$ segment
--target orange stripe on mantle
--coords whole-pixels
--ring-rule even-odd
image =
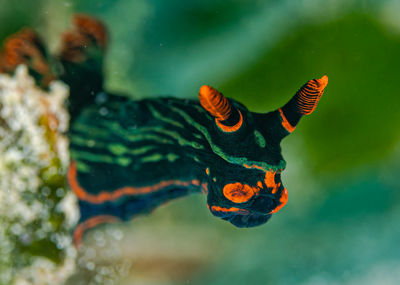
[[[115,223],[119,221],[120,220],[116,217],[111,215],[98,215],[100,216],[95,216],[79,224],[76,228],[73,234],[73,238],[75,246],[79,248],[81,244],[83,235],[85,231],[98,225],[105,223]]]
[[[198,180],[185,181],[173,180],[162,181],[156,184],[149,186],[137,187],[133,187],[129,186],[116,189],[112,192],[108,192],[104,190],[96,195],[88,193],[83,187],[81,187],[77,179],[77,174],[76,163],[72,161],[69,168],[68,173],[68,181],[70,186],[79,199],[95,204],[100,204],[106,201],[114,201],[124,196],[129,195],[142,195],[150,193],[172,185],[177,186],[186,186],[195,185],[200,186],[200,181]]]

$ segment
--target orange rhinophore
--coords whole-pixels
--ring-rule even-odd
[[[38,35],[31,29],[24,28],[6,39],[0,58],[0,68],[1,72],[13,72],[18,65],[22,64],[26,64],[30,69],[35,71],[39,76],[38,80],[40,85],[46,88],[55,77],[52,73],[46,58],[44,47]]]
[[[61,51],[61,57],[65,60],[78,63],[86,60],[86,55],[82,52],[82,48],[85,46],[89,46],[90,42],[90,39],[80,33],[74,31],[70,31],[63,34],[63,43]]]
[[[108,42],[108,38],[107,31],[105,27],[101,22],[90,16],[81,14],[73,16],[73,22],[76,28],[63,34],[63,42],[61,50],[61,58],[68,61],[78,63],[84,62],[87,58],[84,50],[92,45],[96,45],[98,47],[104,52],[107,46]]]
[[[108,36],[107,31],[104,25],[98,20],[88,15],[82,14],[78,14],[73,17],[73,22],[76,26],[80,32],[91,37],[94,37],[95,41],[99,46],[99,47],[104,48],[107,46],[108,40]]]
[[[312,113],[315,109],[320,99],[324,92],[324,90],[328,83],[328,78],[326,75],[319,79],[314,79],[307,82],[297,93],[298,98],[297,103],[298,110],[300,114],[304,115],[308,115]]]
[[[219,92],[215,89],[207,85],[203,85],[200,89],[199,95],[199,99],[200,103],[203,107],[206,110],[219,121],[223,121],[228,119],[231,115],[232,109],[231,105],[228,99],[226,98]]]
[[[225,132],[234,132],[238,130],[242,126],[243,122],[243,117],[242,113],[233,106],[231,104],[228,99],[215,89],[207,85],[203,85],[200,89],[199,94],[199,100],[204,109],[208,111],[215,119],[216,123],[221,130]]]
[[[2,61],[5,69],[13,69],[18,65],[22,63],[27,63],[30,57],[39,56],[40,52],[36,45],[39,41],[38,37],[34,31],[30,29],[23,29],[17,33],[7,38],[4,45],[2,56]]]

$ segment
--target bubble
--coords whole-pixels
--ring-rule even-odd
[[[22,229],[23,229],[21,225],[18,223],[14,224],[11,228],[11,232],[16,235],[20,235],[22,233]]]
[[[95,103],[97,104],[101,104],[105,103],[108,99],[108,94],[104,92],[101,92],[97,94],[95,99]]]
[[[103,107],[99,109],[99,114],[102,116],[106,116],[109,112],[107,108],[105,107]]]
[[[95,264],[94,263],[90,261],[91,262],[87,262],[86,264],[86,268],[91,271],[93,271],[95,268]]]
[[[56,191],[56,196],[59,197],[63,197],[65,192],[64,193],[64,189],[62,188],[58,188]]]
[[[43,195],[47,197],[48,196],[50,195],[51,191],[49,187],[45,186],[46,187],[43,187],[41,191]]]

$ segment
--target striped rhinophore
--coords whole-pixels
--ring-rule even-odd
[[[85,15],[78,15],[74,20],[75,28],[64,34],[62,48],[58,59],[61,66],[58,76],[70,86],[69,108],[71,113],[71,127],[69,132],[71,164],[68,173],[69,184],[79,200],[81,218],[74,234],[75,243],[79,244],[85,232],[89,229],[104,223],[129,220],[140,214],[146,214],[167,201],[194,193],[206,193],[208,207],[212,214],[239,227],[253,227],[263,224],[286,204],[288,193],[281,181],[281,173],[285,167],[285,162],[281,154],[280,141],[293,132],[301,117],[313,113],[328,81],[327,76],[307,82],[285,106],[269,113],[254,113],[233,99],[228,98],[212,87],[205,85],[200,88],[198,100],[186,100],[169,97],[134,100],[103,90],[102,62],[108,41],[105,27],[97,20]],[[32,68],[34,58],[25,63]]]

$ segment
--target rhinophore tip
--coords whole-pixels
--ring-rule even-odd
[[[304,115],[308,115],[312,113],[315,109],[320,99],[324,92],[324,90],[328,83],[328,78],[326,75],[319,79],[314,79],[309,81],[304,85],[300,89],[295,96],[296,103],[298,110],[299,114]]]
[[[319,79],[316,79],[317,82],[320,90],[322,90],[327,86],[328,82],[328,77],[329,76],[325,75]]]

